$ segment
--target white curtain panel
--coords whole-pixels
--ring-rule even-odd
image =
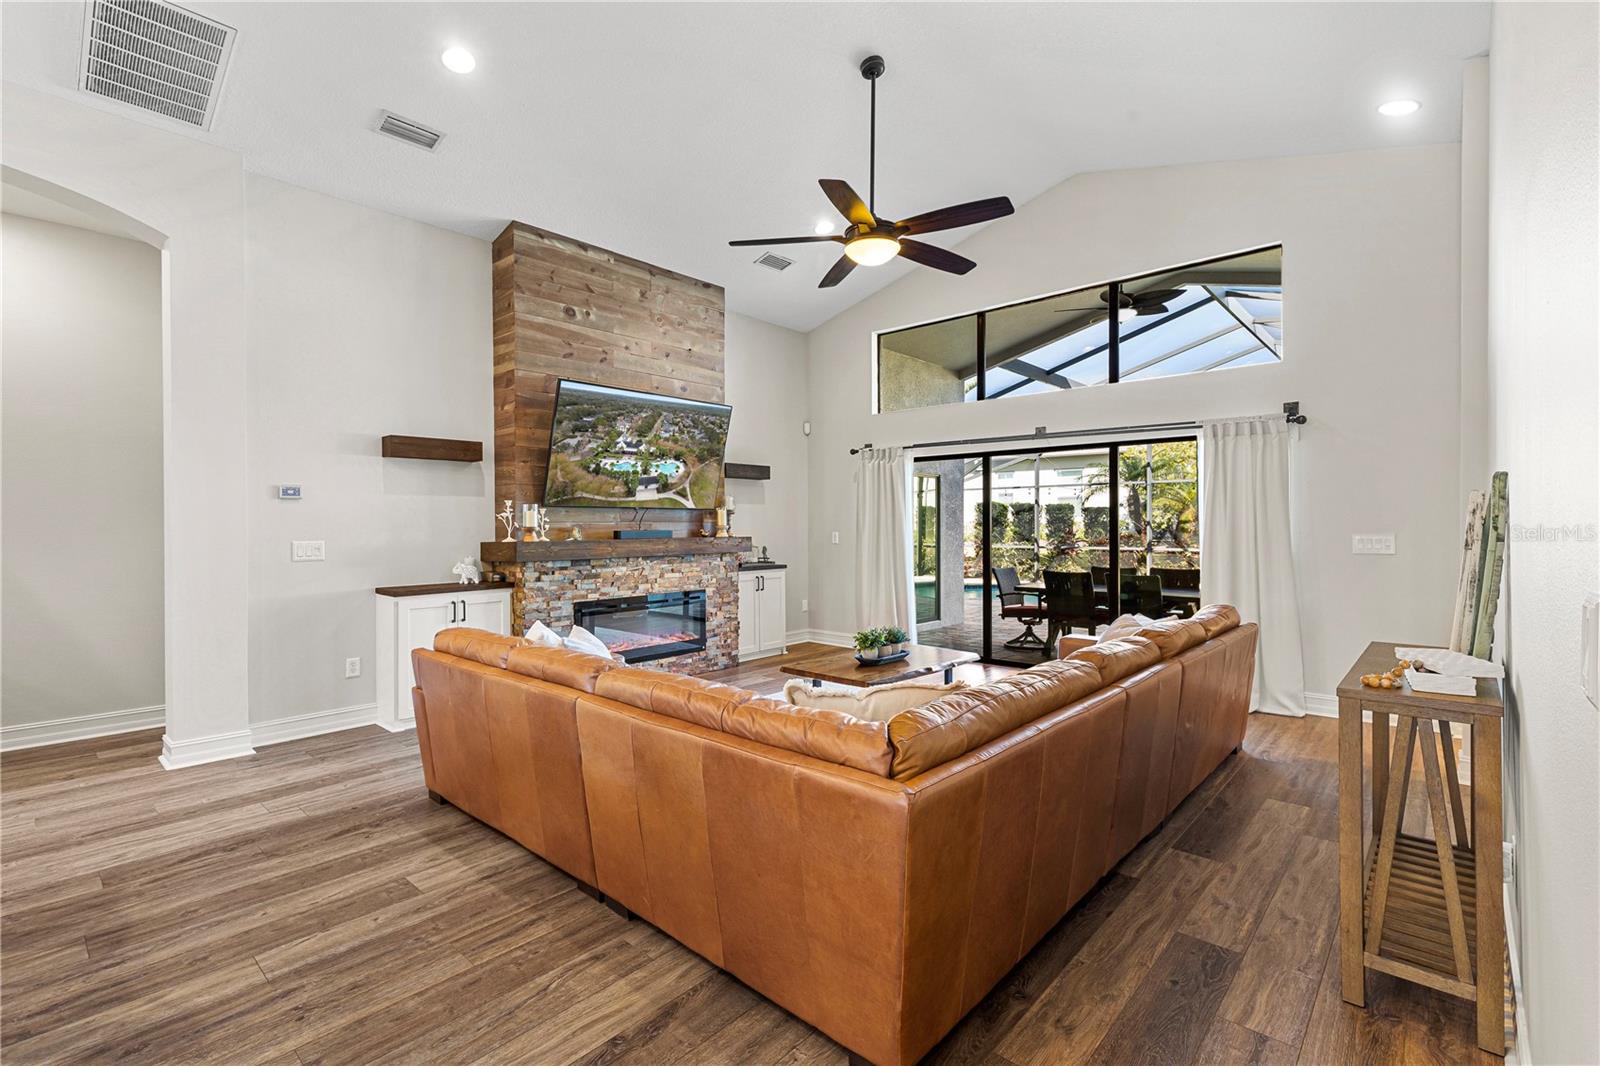
[[[1280,420],[1253,419],[1204,423],[1201,434],[1201,582],[1206,602],[1235,605],[1243,620],[1259,623],[1257,662],[1250,709],[1298,717],[1304,715],[1304,676],[1299,603],[1292,548],[1290,516],[1290,453],[1294,428]]]
[[[862,628],[897,625],[916,637],[912,563],[912,531],[910,519],[911,465],[903,449],[897,448],[863,449],[856,478],[856,554],[858,585],[858,625]]]

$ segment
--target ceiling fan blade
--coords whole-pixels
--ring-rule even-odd
[[[807,236],[785,237],[766,239],[755,239],[730,241],[729,246],[753,246],[821,242],[841,242],[844,238],[834,235],[809,235]]]
[[[847,256],[841,256],[839,260],[832,266],[819,283],[819,288],[836,287],[854,268],[857,264]]]
[[[1012,214],[1015,210],[1008,197],[1001,196],[979,200],[926,212],[896,223],[897,228],[908,234],[925,233],[967,226]]]
[[[839,179],[819,179],[819,185],[839,212],[854,225],[875,226],[875,219],[866,205],[848,183]]]
[[[910,239],[901,239],[899,255],[919,264],[959,275],[964,275],[976,266],[975,262],[950,251]]]
[[[1145,316],[1162,314],[1166,314],[1169,310],[1167,306],[1163,304],[1154,304],[1138,303],[1136,306],[1136,312],[1138,316]]]
[[[1170,289],[1154,290],[1129,294],[1136,304],[1153,303],[1164,303],[1170,300],[1183,295],[1185,290],[1180,288]]]

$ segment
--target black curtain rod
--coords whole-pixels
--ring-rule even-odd
[[[956,448],[983,445],[1017,443],[1063,438],[1091,436],[1109,436],[1132,433],[1145,433],[1195,430],[1201,428],[1201,423],[1194,421],[1100,427],[1085,430],[1049,431],[1043,426],[1037,427],[1033,433],[1012,435],[923,442],[904,446],[906,450],[918,450],[930,448]],[[1306,416],[1300,413],[1298,402],[1287,402],[1282,406],[1286,423],[1302,425],[1307,422]],[[850,450],[851,456],[873,446],[870,442]]]

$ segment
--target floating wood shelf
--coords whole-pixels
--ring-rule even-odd
[[[766,465],[735,463],[725,463],[724,468],[725,477],[740,480],[770,480],[771,476],[770,466]]]
[[[443,594],[448,593],[465,593],[469,592],[511,590],[513,586],[512,582],[500,580],[483,580],[476,583],[445,582],[399,586],[376,587],[374,591],[377,595],[397,598]]]
[[[382,438],[382,457],[405,458],[462,462],[481,462],[483,457],[483,447],[481,442],[475,441],[400,435],[387,435]]]
[[[487,562],[580,561],[596,559],[616,559],[745,553],[753,549],[750,537],[697,537],[691,536],[655,539],[611,540],[566,540],[527,542],[490,541],[480,544],[480,557]]]

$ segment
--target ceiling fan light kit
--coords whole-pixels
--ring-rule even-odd
[[[831,202],[850,224],[842,234],[825,233],[820,222],[811,236],[730,241],[731,247],[824,242],[843,244],[843,253],[818,283],[823,289],[839,284],[857,265],[870,266],[882,265],[899,256],[925,266],[960,275],[976,267],[973,261],[944,249],[908,238],[916,234],[929,233],[972,225],[1011,214],[1015,210],[1008,197],[994,197],[935,210],[895,222],[875,215],[876,81],[886,69],[882,56],[871,55],[860,63],[860,73],[871,85],[869,161],[869,196],[864,202],[848,183],[839,179],[821,179],[818,183]]]

